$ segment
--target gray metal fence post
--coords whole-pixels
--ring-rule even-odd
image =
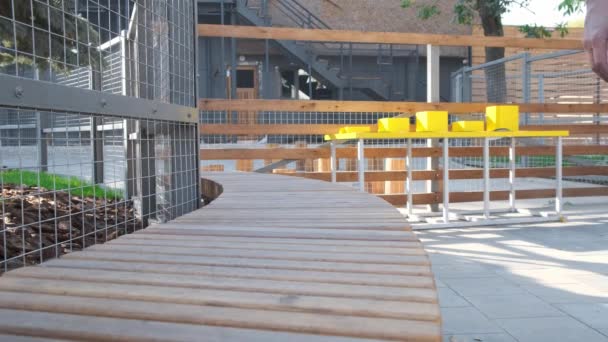
[[[427,47],[427,102],[440,102],[440,47],[428,44]],[[438,180],[426,181],[426,193],[438,193],[440,190]],[[439,166],[439,162],[438,158],[428,157],[426,163],[426,170],[438,170]],[[438,147],[438,143],[437,139],[427,139],[426,147]],[[428,210],[434,212],[439,212],[439,207],[437,203],[428,205]],[[443,168],[448,168],[445,164]],[[448,139],[444,139],[444,145],[446,140]]]
[[[522,56],[522,91],[523,103],[529,103],[531,96],[531,62],[529,61],[530,53],[525,51]],[[524,113],[523,118],[523,125],[529,125],[529,113]]]
[[[471,79],[472,71],[468,68],[466,67],[462,69],[461,83],[462,85],[462,102],[472,102],[472,86],[471,81],[472,83],[472,77]]]
[[[98,130],[98,127],[103,123],[101,118],[95,117],[91,117],[91,127],[90,136],[92,149],[93,167],[93,180],[95,184],[102,184],[104,181],[104,161],[103,130]]]
[[[522,89],[523,103],[529,103],[531,95],[531,70],[530,53],[526,52],[522,54]],[[529,113],[523,113],[523,118],[520,118],[520,124],[525,125],[529,125]],[[528,163],[529,161],[527,156],[522,156],[521,161],[522,167],[528,167]]]
[[[544,103],[545,101],[544,86],[544,74],[539,74],[538,77],[538,102],[540,103]],[[539,113],[539,118],[540,124],[544,124],[544,113]]]
[[[42,113],[36,110],[36,131],[37,135],[36,138],[38,145],[37,151],[38,155],[38,165],[40,165],[40,171],[44,172],[48,171],[48,144],[46,139],[47,135],[44,130],[49,127],[49,113]]]

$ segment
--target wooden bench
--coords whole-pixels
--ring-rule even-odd
[[[435,285],[428,259],[420,243],[403,218],[391,205],[371,195],[358,192],[347,186],[275,175],[217,173],[204,175],[206,189],[214,189],[209,198],[222,194],[206,207],[165,224],[155,225],[133,234],[34,266],[7,272],[0,280],[0,339],[15,340],[17,334],[27,341],[39,338],[136,341],[360,341],[367,339],[413,341],[441,341],[440,315]],[[209,180],[222,186],[213,187]]]

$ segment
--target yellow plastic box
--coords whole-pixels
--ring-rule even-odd
[[[486,108],[486,117],[487,131],[507,130],[508,131],[515,132],[519,130],[519,106],[492,106]]]
[[[457,132],[471,132],[484,131],[485,127],[485,125],[484,121],[457,121],[452,123],[452,131]]]
[[[416,113],[416,132],[448,132],[448,111],[427,111],[425,112],[420,112]]]
[[[339,129],[339,134],[352,133],[364,133],[371,132],[371,128],[370,127],[362,126],[346,126],[348,127],[343,127]]]
[[[408,116],[404,118],[384,118],[378,120],[378,132],[410,132],[410,120]]]

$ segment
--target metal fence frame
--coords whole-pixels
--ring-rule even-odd
[[[11,167],[0,172],[13,171],[23,174],[26,169],[38,174],[38,187],[30,188],[17,184],[10,186],[17,194],[2,194],[2,216],[8,215],[3,203],[20,202],[21,216],[10,226],[5,222],[2,227],[3,251],[4,256],[0,263],[0,272],[42,261],[143,228],[155,221],[167,221],[200,207],[199,136],[199,123],[198,110],[194,108],[61,85],[0,74],[0,109],[14,111],[35,112],[34,136],[22,138],[21,127],[17,127],[19,146],[23,138],[36,142],[32,147],[37,150],[37,161],[34,167]],[[32,197],[43,203],[43,198],[69,197],[69,204],[76,197],[70,189],[59,188],[43,189],[40,185],[41,174],[50,168],[48,142],[53,140],[46,137],[54,130],[50,117],[63,115],[79,117],[78,124],[72,128],[79,132],[86,130],[91,134],[85,139],[92,153],[79,168],[92,168],[92,186],[104,185],[104,165],[106,161],[104,154],[105,133],[98,128],[107,120],[121,121],[122,141],[124,157],[125,174],[119,176],[124,185],[124,196],[122,200],[104,200],[93,195],[92,204],[68,211],[66,215],[42,218],[42,203],[38,210],[38,222],[29,222],[23,218],[25,210],[24,200]],[[112,224],[99,222],[97,212],[104,212],[106,221],[109,210],[115,209],[118,215],[118,208],[133,208],[133,215],[113,219]],[[57,228],[61,221],[69,221],[69,238],[58,238]],[[13,250],[8,253],[7,238],[9,229],[22,235],[22,241],[11,241]],[[42,227],[44,223],[55,226],[55,237],[46,237],[43,244]],[[24,235],[40,231],[38,244],[32,244]],[[97,221],[92,227],[84,228],[86,215],[93,215]],[[165,156],[156,155],[159,144],[164,146]],[[15,256],[15,245],[22,245],[22,251]],[[82,225],[73,235],[74,224]],[[5,151],[4,159],[13,157]],[[80,120],[91,126],[82,126]],[[169,169],[163,169],[161,165],[168,165]]]

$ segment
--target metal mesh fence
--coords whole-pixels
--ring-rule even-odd
[[[0,129],[0,161],[1,213],[3,218],[0,267],[2,271],[21,266],[36,263],[144,228],[151,223],[166,221],[196,209],[199,204],[197,171],[198,149],[196,124],[79,113],[41,111],[12,107],[0,107],[0,117],[10,116],[18,129]],[[23,129],[22,125],[33,129]]]
[[[39,262],[146,227],[149,223],[166,221],[198,208],[198,126],[189,109],[195,105],[195,2],[190,0],[4,0],[0,6],[0,75],[7,86],[0,95],[0,172],[2,232],[0,271]],[[26,96],[14,96],[12,88],[22,89]]]
[[[574,50],[542,54],[523,53],[507,57],[496,61],[462,69],[452,74],[451,82],[452,100],[456,102],[502,102],[525,103],[586,104],[598,104],[608,102],[608,89],[606,83],[601,81],[591,70],[588,60],[583,51]],[[607,113],[563,113],[565,114],[543,113],[520,113],[520,125],[598,125],[606,123],[608,119]],[[606,143],[606,136],[599,133],[595,134],[587,133],[579,134],[575,133],[564,139],[565,145],[598,145]],[[607,157],[599,156],[566,158],[573,165],[605,165]],[[537,163],[546,164],[548,160],[552,160],[552,156],[541,156],[532,158],[524,158],[523,162],[529,167],[534,167]],[[521,143],[535,145],[551,145],[555,142],[551,139],[526,139]],[[498,88],[488,87],[493,84],[499,84]]]
[[[169,103],[194,106],[194,2],[190,0],[142,0],[110,1],[88,0],[4,0],[0,9],[0,73],[131,96]]]

